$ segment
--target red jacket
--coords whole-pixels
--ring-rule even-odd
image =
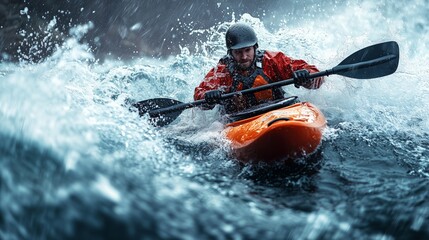
[[[293,72],[302,69],[306,69],[311,73],[320,72],[314,65],[310,65],[303,60],[292,59],[281,52],[277,52],[265,51],[265,53],[262,60],[263,72],[274,82],[283,80],[293,78]],[[195,100],[204,99],[204,94],[208,91],[218,89],[222,90],[226,93],[229,93],[233,80],[227,66],[219,61],[217,66],[211,69],[205,77],[204,81],[197,87],[195,88],[194,97]],[[317,78],[308,85],[304,86],[305,88],[312,89],[316,89],[320,87],[325,80],[322,78]],[[238,86],[237,91],[241,90],[242,86]]]

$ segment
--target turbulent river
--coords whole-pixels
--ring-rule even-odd
[[[292,22],[277,18],[275,26],[266,27],[261,20],[248,14],[218,24],[208,29],[195,29],[193,33],[210,33],[212,37],[192,43],[198,51],[191,51],[183,45],[181,54],[164,59],[142,58],[128,63],[118,60],[96,61],[85,44],[80,44],[78,40],[85,31],[85,26],[75,29],[76,34],[57,49],[53,55],[41,63],[0,63],[0,239],[352,239],[429,239],[429,83],[428,78],[429,34],[428,1],[418,0],[411,4],[405,1],[396,3],[364,1],[345,4],[327,12],[310,9],[312,18],[296,19]],[[176,121],[164,128],[154,128],[147,120],[128,110],[127,102],[166,96],[184,102],[191,102],[194,88],[224,53],[224,31],[234,21],[244,21],[254,26],[260,39],[259,46],[263,49],[280,50],[293,57],[304,59],[323,70],[332,68],[353,52],[370,45],[386,41],[398,41],[401,53],[398,70],[390,76],[375,79],[359,80],[334,75],[327,77],[324,85],[319,90],[307,90],[286,86],[283,90],[319,107],[329,122],[319,150],[313,157],[316,164],[292,171],[240,164],[229,155],[226,142],[221,133],[223,127],[216,110],[206,111],[191,109],[184,111]]]

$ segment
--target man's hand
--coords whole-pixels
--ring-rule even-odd
[[[312,79],[309,79],[309,74],[308,70],[304,69],[300,70],[298,70],[293,73],[294,83],[295,87],[299,88],[301,86],[305,86],[309,85],[312,81]]]
[[[221,102],[221,100],[222,92],[219,90],[210,90],[212,91],[207,91],[204,96],[205,101],[209,104],[217,104]]]

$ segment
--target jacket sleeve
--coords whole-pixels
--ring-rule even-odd
[[[226,65],[218,64],[217,66],[209,71],[202,82],[195,88],[194,93],[194,99],[195,101],[204,99],[204,96],[207,91],[215,90],[218,89],[224,92],[228,91],[232,83],[231,78],[225,66]],[[212,109],[215,105],[202,104],[202,109]]]
[[[293,78],[293,72],[298,70],[305,69],[311,73],[315,73],[320,71],[313,65],[308,64],[306,61],[299,59],[293,59],[287,56],[281,52],[270,52],[266,51],[267,65],[271,66],[272,70],[278,78],[272,78],[276,81]],[[324,82],[324,77],[320,77],[314,79],[307,85],[302,86],[308,89],[316,89],[320,87]]]

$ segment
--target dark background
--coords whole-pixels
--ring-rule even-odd
[[[320,17],[327,16],[333,11],[337,11],[339,5],[345,4],[336,0],[272,0],[268,1],[262,0],[242,1],[222,0],[119,0],[114,1],[106,0],[0,0],[0,61],[14,61],[21,60],[35,62],[42,60],[48,56],[70,36],[70,29],[80,25],[91,23],[92,27],[85,36],[79,38],[82,43],[87,43],[96,58],[102,60],[108,57],[127,59],[143,56],[164,57],[181,52],[179,45],[189,47],[192,51],[197,35],[189,33],[195,29],[206,29],[227,21],[238,20],[245,12],[260,19],[268,29],[277,28],[280,21],[285,21],[289,24],[298,22],[302,19],[317,21]],[[48,25],[54,18],[57,24],[48,31]],[[203,41],[205,36],[199,36]]]
[[[248,13],[263,20],[269,28],[270,19],[277,14],[284,14],[278,9],[288,9],[287,12],[292,12],[293,1],[247,1],[173,0],[165,1],[147,0],[143,1],[129,0],[111,1],[101,0],[0,0],[0,45],[1,59],[12,61],[23,60],[37,62],[50,55],[55,49],[56,44],[60,44],[71,35],[69,30],[75,26],[92,22],[93,26],[80,41],[89,44],[96,58],[103,59],[109,56],[127,59],[143,56],[163,57],[180,52],[179,45],[191,44],[195,35],[189,34],[192,29],[206,29],[220,22],[231,21],[233,15],[238,19],[244,13]],[[47,32],[48,25],[55,16],[56,25]],[[24,8],[28,9],[26,14]]]

